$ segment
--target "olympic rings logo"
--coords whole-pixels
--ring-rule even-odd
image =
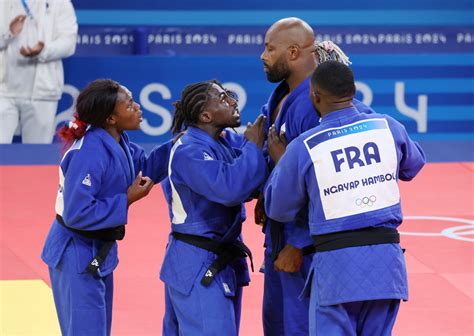
[[[356,199],[355,204],[360,207],[362,208],[367,207],[371,207],[375,203],[377,199],[375,195],[371,195],[370,197],[365,197]]]

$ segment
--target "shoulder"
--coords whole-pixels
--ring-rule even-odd
[[[292,110],[293,117],[296,119],[303,119],[310,118],[319,119],[315,109],[311,102],[309,94],[309,89],[299,93],[294,99],[292,103],[289,108]]]
[[[300,156],[307,151],[306,139],[311,136],[310,135],[310,131],[308,131],[304,133],[295,138],[294,140],[290,142],[287,148],[287,151],[292,151],[293,155]]]
[[[185,135],[177,141],[174,145],[172,149],[173,157],[173,161],[178,160],[200,159],[204,160],[215,159],[213,153],[212,148],[205,142]]]
[[[401,128],[399,127],[404,128],[403,124],[402,124],[394,118],[388,115],[384,114],[375,113],[367,116],[367,120],[374,119],[381,119],[386,120],[387,123],[390,128],[394,127]]]
[[[376,114],[376,112],[369,106],[358,100],[354,98],[353,100],[353,104],[354,106],[359,112],[367,114]]]
[[[74,161],[78,164],[87,165],[87,163],[94,163],[103,162],[104,158],[108,157],[107,152],[101,140],[93,133],[86,132],[86,134],[81,138],[76,140],[63,156],[62,162],[70,162]]]
[[[403,124],[392,117],[388,115],[380,115],[383,117],[387,120],[387,123],[389,128],[392,132],[394,135],[401,136],[407,132],[405,127]]]

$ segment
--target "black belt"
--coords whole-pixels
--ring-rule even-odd
[[[56,219],[60,224],[69,230],[82,236],[92,239],[101,240],[105,241],[99,250],[97,254],[87,266],[86,271],[90,272],[91,274],[96,275],[101,265],[106,258],[116,240],[122,240],[125,235],[125,227],[124,225],[113,228],[96,230],[80,230],[67,226],[61,216],[57,214]]]
[[[281,250],[282,238],[282,231],[281,233],[283,223],[269,219],[268,224],[270,227],[270,234],[272,246],[272,252],[270,256],[271,260],[275,261],[277,258]],[[302,252],[303,256],[315,253],[315,249],[314,245],[309,245],[302,248]]]
[[[278,255],[281,250],[282,240],[282,223],[271,219],[268,219],[268,224],[266,225],[270,225],[270,235],[272,251],[270,257],[273,262],[277,259]]]
[[[309,255],[310,254],[314,254],[316,251],[316,249],[314,245],[309,245],[307,246],[306,246],[302,248],[302,252],[303,256]]]
[[[381,244],[396,243],[400,242],[399,232],[396,229],[384,227],[369,227],[366,228],[320,235],[313,235],[312,237],[314,242],[315,252],[320,252],[340,249],[350,247]]]
[[[208,287],[213,281],[215,276],[230,263],[240,258],[249,257],[252,271],[254,271],[253,260],[251,251],[243,242],[236,240],[229,244],[220,242],[212,239],[200,236],[175,232],[171,232],[174,238],[189,244],[206,250],[215,253],[217,257],[208,268],[201,280],[201,284]]]

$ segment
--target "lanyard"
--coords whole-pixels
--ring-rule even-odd
[[[33,16],[29,7],[26,1],[27,0],[21,0],[23,6],[27,15],[30,19],[33,19]]]

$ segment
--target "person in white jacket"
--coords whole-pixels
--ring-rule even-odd
[[[52,143],[55,131],[55,116],[64,85],[64,77],[62,59],[74,54],[78,27],[74,9],[70,0],[2,0],[0,4],[0,143],[11,143],[16,129],[20,123],[22,143]]]

